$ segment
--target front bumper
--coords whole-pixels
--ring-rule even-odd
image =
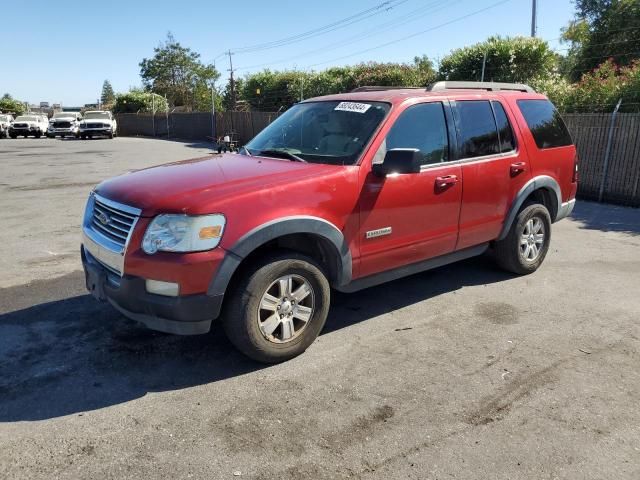
[[[79,133],[89,135],[89,134],[94,135],[110,135],[112,132],[112,128],[108,127],[109,128],[80,128]]]
[[[212,320],[218,317],[222,308],[223,295],[213,296],[206,294],[185,295],[173,297],[151,294],[146,291],[144,278],[125,274],[121,277],[108,269],[82,247],[81,254],[87,288],[95,298],[101,301],[107,301],[128,318],[142,323],[151,329],[174,334],[185,335],[190,335],[207,333],[210,329]]]
[[[33,135],[40,131],[41,130],[39,130],[35,128],[17,128],[11,127],[9,130],[10,133],[18,135]]]
[[[72,129],[74,128],[55,128],[53,129],[49,129],[46,133],[50,136],[65,135],[76,135],[80,132],[78,128]]]

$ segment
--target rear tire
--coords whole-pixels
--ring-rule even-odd
[[[313,259],[294,252],[285,252],[265,257],[247,270],[233,290],[223,316],[223,326],[227,336],[235,347],[250,358],[263,363],[276,363],[288,360],[304,352],[318,336],[324,326],[328,314],[330,301],[330,287],[327,278]]]
[[[551,237],[551,219],[547,208],[540,204],[528,204],[518,213],[505,239],[495,242],[495,254],[497,262],[501,268],[519,275],[524,275],[532,273],[538,269],[544,260],[549,248]]]

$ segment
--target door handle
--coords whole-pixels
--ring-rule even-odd
[[[459,180],[457,176],[455,175],[445,175],[447,176],[442,176],[436,177],[435,182],[437,188],[439,189],[443,189],[453,185],[457,184]]]
[[[510,166],[510,172],[511,176],[515,176],[525,171],[526,163],[524,162],[515,162],[517,163],[512,163]]]

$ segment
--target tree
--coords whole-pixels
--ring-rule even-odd
[[[12,113],[16,115],[20,115],[24,113],[26,109],[24,102],[19,101],[15,99],[9,94],[5,93],[0,100],[0,112]]]
[[[115,94],[112,86],[108,80],[105,80],[103,84],[101,96],[101,103],[107,105],[112,105],[115,100]]]
[[[558,63],[558,56],[551,50],[546,42],[538,38],[522,37],[506,37],[494,36],[483,42],[455,50],[441,60],[439,75],[446,80],[480,81],[482,77],[482,68],[486,53],[485,75],[484,81],[527,83],[546,78],[550,76],[556,68]]]
[[[374,85],[381,86],[425,86],[437,79],[431,63],[425,56],[415,59],[414,64],[369,62],[352,66],[334,67],[319,72],[279,71],[266,70],[245,76],[236,85],[240,101],[244,101],[252,108],[264,111],[275,111],[286,108],[299,101],[301,97],[306,98],[350,91],[358,87]]]
[[[635,60],[640,59],[640,2],[636,0],[576,0],[576,17],[563,32],[563,39],[571,45],[569,53],[571,69],[567,72],[572,80],[579,80],[582,74],[592,70],[610,58],[618,65],[623,66],[631,65]]]
[[[126,93],[116,95],[113,110],[114,113],[152,113],[167,112],[168,106],[166,99],[161,95],[136,89],[133,89]]]
[[[193,110],[203,109],[204,92],[209,90],[209,96],[215,81],[219,78],[219,74],[213,65],[203,64],[200,60],[200,55],[183,46],[175,40],[171,33],[167,33],[166,41],[154,49],[154,57],[140,61],[140,74],[145,88],[161,95],[166,95],[171,105],[178,106],[183,106]]]

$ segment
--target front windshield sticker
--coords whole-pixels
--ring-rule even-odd
[[[360,113],[365,113],[372,106],[369,104],[360,103],[352,102],[340,102],[335,108],[334,110],[339,111],[344,111]]]

